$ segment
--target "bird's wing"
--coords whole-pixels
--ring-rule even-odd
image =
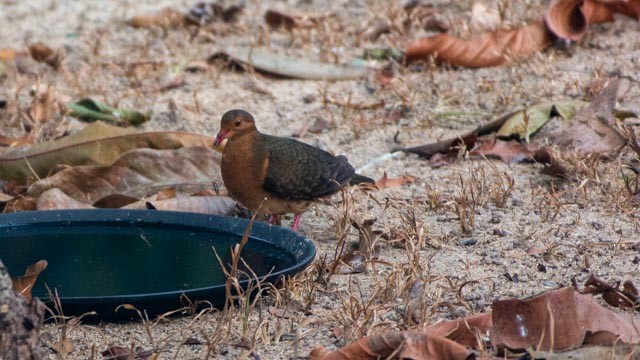
[[[264,181],[264,189],[279,197],[289,200],[311,200],[333,194],[346,185],[355,172],[354,168],[349,164],[347,158],[343,156],[335,157],[327,152],[293,139],[275,137],[266,135],[264,141],[268,155],[267,157],[268,165],[266,177]]]

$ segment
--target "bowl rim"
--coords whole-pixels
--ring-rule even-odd
[[[29,211],[0,214],[0,229],[21,227],[39,224],[72,222],[83,223],[112,223],[118,221],[134,221],[149,225],[158,224],[213,230],[218,233],[226,233],[241,237],[249,224],[249,219],[189,212],[133,209],[70,209],[66,210],[47,210]],[[293,240],[299,241],[301,254],[297,256],[293,252],[289,252],[294,259],[294,264],[286,268],[258,277],[260,281],[270,282],[278,277],[293,274],[301,271],[308,267],[314,259],[317,250],[313,241],[289,229],[254,220],[249,240],[269,243],[283,250],[281,244]],[[225,283],[217,285],[186,289],[146,293],[123,294],[108,296],[87,296],[59,297],[62,302],[72,302],[76,304],[90,303],[94,304],[109,303],[120,300],[127,302],[143,301],[158,298],[173,297],[177,295],[197,295],[225,288]],[[244,286],[257,280],[253,278],[239,281],[240,285]],[[270,239],[254,234],[259,232],[268,232]],[[43,301],[49,299],[39,296]],[[214,223],[219,227],[211,227]]]

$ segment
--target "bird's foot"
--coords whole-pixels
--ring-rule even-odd
[[[269,215],[268,223],[271,225],[276,225],[277,221],[277,216],[272,214],[273,215]]]
[[[292,229],[293,227],[293,231],[297,232],[299,227],[299,225],[301,218],[302,214],[295,214]]]

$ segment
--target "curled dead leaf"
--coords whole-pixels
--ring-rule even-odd
[[[521,59],[545,48],[551,43],[552,37],[542,21],[537,21],[525,26],[509,30],[499,30],[474,37],[468,40],[461,39],[448,34],[441,34],[420,39],[409,46],[405,55],[406,61],[410,63],[419,60],[428,60],[433,57],[437,62],[443,62],[458,66],[471,67],[484,67],[501,65],[507,61]]]
[[[17,292],[21,295],[25,297],[27,301],[31,301],[32,297],[32,289],[35,284],[40,273],[45,270],[49,263],[45,260],[41,260],[29,266],[28,265],[24,274],[24,275],[16,277],[12,277],[13,286],[13,290]]]
[[[633,283],[630,280],[624,281],[622,289],[619,288],[619,282],[614,286],[611,285],[593,275],[591,275],[585,283],[585,289],[583,293],[598,295],[602,295],[603,299],[610,305],[614,307],[635,308],[640,304],[640,297],[638,291]]]
[[[556,36],[560,38],[575,41],[580,40],[586,32],[589,25],[598,23],[614,21],[614,13],[620,13],[640,21],[640,1],[636,0],[618,1],[590,0],[557,0],[551,3],[544,17],[546,25],[551,32]]]

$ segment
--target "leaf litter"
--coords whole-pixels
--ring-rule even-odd
[[[321,112],[327,124],[321,124],[318,132],[308,131],[299,135],[305,142],[319,139],[335,152],[346,152],[356,165],[386,150],[386,144],[393,144],[391,138],[380,133],[392,134],[398,130],[401,138],[404,136],[424,141],[424,139],[449,139],[424,150],[438,164],[448,164],[473,153],[480,157],[501,156],[506,161],[513,161],[524,152],[535,150],[527,156],[547,164],[544,168],[553,172],[554,166],[566,168],[564,177],[572,179],[568,181],[548,181],[546,177],[516,175],[518,171],[526,174],[525,168],[509,165],[508,169],[497,163],[482,161],[483,167],[474,167],[477,162],[456,163],[454,166],[435,170],[425,170],[423,162],[412,157],[387,157],[367,169],[367,175],[384,173],[387,181],[397,179],[400,186],[381,192],[353,193],[350,196],[367,196],[366,209],[384,209],[377,212],[378,219],[371,227],[353,227],[347,237],[366,245],[362,233],[374,233],[380,248],[364,251],[361,246],[353,247],[362,253],[366,263],[366,273],[332,278],[327,285],[322,283],[324,276],[314,273],[312,268],[308,273],[289,280],[286,290],[267,300],[278,309],[291,309],[291,328],[301,328],[300,333],[280,335],[281,327],[274,327],[274,319],[265,319],[270,331],[265,332],[259,325],[254,336],[254,345],[244,337],[242,343],[251,348],[252,354],[265,352],[275,358],[280,354],[272,349],[292,348],[291,354],[302,354],[319,344],[334,348],[367,336],[379,336],[382,342],[375,345],[383,349],[388,339],[387,350],[394,351],[388,344],[404,344],[407,357],[420,357],[436,348],[445,348],[461,356],[473,352],[483,354],[488,344],[486,314],[460,320],[459,316],[483,310],[484,298],[474,298],[483,282],[468,278],[474,274],[492,273],[492,267],[509,267],[508,271],[500,268],[499,278],[503,272],[518,277],[519,283],[504,283],[501,279],[487,281],[491,292],[520,296],[551,286],[548,281],[519,268],[526,267],[531,260],[546,269],[545,275],[558,282],[558,266],[566,274],[565,265],[579,274],[581,270],[572,264],[584,264],[585,268],[610,274],[606,269],[619,269],[628,267],[617,262],[603,265],[601,258],[624,257],[633,251],[631,242],[624,239],[632,237],[626,225],[633,220],[632,209],[623,208],[617,197],[597,214],[608,221],[612,218],[610,212],[619,211],[615,232],[606,221],[599,240],[592,230],[586,237],[572,233],[571,227],[588,228],[593,212],[589,202],[572,192],[577,189],[599,200],[599,194],[606,192],[600,180],[602,166],[611,167],[614,162],[596,163],[595,175],[584,178],[590,169],[579,169],[598,157],[587,156],[577,161],[566,157],[564,148],[531,148],[540,139],[548,139],[547,128],[553,128],[556,123],[568,123],[584,116],[570,115],[593,106],[583,119],[595,118],[609,126],[604,128],[607,134],[611,127],[622,135],[629,136],[620,128],[620,121],[613,121],[610,113],[603,114],[598,109],[606,108],[610,100],[596,107],[596,98],[585,108],[577,99],[593,97],[606,88],[607,78],[625,74],[627,69],[617,74],[609,69],[605,60],[601,69],[594,69],[589,61],[582,61],[586,68],[563,69],[562,65],[579,63],[585,54],[597,55],[610,50],[599,46],[611,46],[607,39],[614,36],[607,32],[609,28],[628,37],[629,31],[613,24],[598,28],[570,49],[570,53],[551,52],[530,62],[507,67],[510,79],[496,73],[453,71],[448,67],[429,67],[417,72],[421,65],[411,65],[405,69],[399,63],[396,55],[381,55],[376,61],[389,61],[390,76],[371,78],[367,73],[356,81],[344,81],[342,84],[326,84],[323,82],[288,81],[286,78],[270,78],[252,72],[261,68],[247,63],[248,73],[236,74],[206,64],[204,72],[180,72],[176,86],[171,85],[171,81],[141,87],[120,84],[131,80],[127,74],[119,74],[119,81],[108,92],[90,85],[67,92],[75,98],[104,99],[104,103],[119,104],[121,97],[149,96],[142,108],[146,109],[150,101],[155,112],[151,121],[141,125],[146,133],[150,129],[196,128],[209,134],[212,130],[201,124],[194,125],[203,118],[208,122],[220,112],[232,106],[266,106],[269,110],[261,111],[261,124],[268,132],[292,134],[292,130],[309,121],[307,114]],[[225,23],[223,14],[221,19],[215,3],[200,3],[190,8],[188,12],[179,12],[175,20],[151,22],[150,31],[141,31],[127,37],[134,39],[135,48],[126,49],[123,56],[107,67],[118,68],[132,54],[140,59],[135,61],[150,61],[167,70],[164,64],[192,63],[191,60],[171,59],[168,62],[165,57],[181,57],[173,52],[174,49],[163,49],[160,43],[172,44],[177,37],[185,42],[180,46],[199,47],[214,42],[216,49],[228,46],[225,36],[236,36],[234,40],[243,39],[248,28],[255,35],[250,45],[243,41],[236,42],[250,50],[255,44],[274,52],[274,58],[291,56],[298,63],[314,64],[348,64],[350,55],[352,59],[364,52],[362,47],[370,44],[380,48],[403,49],[403,42],[419,34],[418,31],[458,31],[463,17],[448,16],[445,26],[429,26],[429,19],[441,18],[439,13],[449,11],[449,6],[411,1],[407,5],[377,9],[368,15],[371,21],[361,23],[378,24],[374,19],[381,19],[385,30],[375,36],[361,38],[362,44],[352,52],[344,39],[329,36],[329,28],[339,21],[346,38],[361,33],[365,27],[342,21],[359,12],[318,17],[309,27],[294,26],[288,32],[251,26],[251,20],[263,27],[266,23],[252,3],[247,3],[247,10],[234,12],[232,24]],[[8,131],[5,143],[11,147],[36,143],[38,147],[44,140],[66,135],[65,129],[70,124],[63,108],[48,110],[46,103],[36,99],[45,99],[42,95],[32,97],[32,111],[29,103],[12,95],[2,97],[32,112],[40,121],[4,117],[6,128],[14,126],[14,132]],[[196,192],[213,197],[218,192],[213,184],[203,184],[204,190],[157,182],[148,186],[144,195],[135,194],[135,197],[116,192],[95,200],[93,196],[84,205],[122,207],[132,204],[159,208],[162,202],[193,198]],[[504,125],[511,118],[510,129],[489,123],[461,137],[440,133],[438,127],[445,127],[453,133],[466,127],[473,128],[480,120],[466,121],[450,116],[447,120],[452,123],[442,124],[436,115],[440,99],[450,98],[453,106],[472,108],[479,105],[486,112],[487,106],[497,113],[523,107],[522,104],[539,104],[506,115],[498,120]],[[333,237],[343,236],[331,227],[334,218],[338,226],[340,221],[336,211],[328,212],[344,205],[345,212],[358,212],[363,210],[356,200],[356,209],[349,208],[349,199],[330,203],[331,206],[319,206],[311,216],[315,221],[307,234],[317,242],[320,249],[333,254]],[[494,174],[506,169],[515,176],[519,188],[523,186],[531,195],[517,190],[516,195],[507,196],[505,206],[492,205],[494,201],[486,196],[493,196],[495,190],[483,191],[488,184],[491,189]],[[68,165],[65,161],[54,160],[39,176],[42,179],[82,166],[109,167],[137,148],[123,150],[99,163],[83,160]],[[632,285],[608,284],[601,280],[590,285],[597,294],[620,306],[632,305],[627,299],[633,299]],[[459,249],[458,217],[451,215],[451,208],[472,207],[467,213],[476,217],[474,233],[467,245]],[[419,333],[392,332],[390,336],[383,331],[411,329],[412,325],[431,324],[435,319],[459,318],[451,323],[441,322],[445,329],[434,339],[435,347]],[[24,190],[8,191],[5,205],[17,210],[34,208],[39,200],[29,196]],[[226,339],[219,343],[206,330],[196,336],[204,336],[203,346],[217,355],[236,356],[241,350],[225,345]],[[171,319],[166,324],[139,325],[144,333],[144,326],[152,332],[167,325],[178,324],[182,329],[207,325],[218,318],[196,316],[197,321],[184,323],[184,319]],[[21,61],[34,62],[33,72],[47,78],[63,76],[46,63],[36,64],[27,48],[13,51],[23,57]],[[350,126],[354,118],[374,119],[363,133],[369,139],[375,139],[375,146],[350,137]],[[327,107],[327,104],[304,102],[301,98],[309,93],[322,100],[328,92],[335,95],[332,99],[351,99],[350,92],[363,101]],[[503,26],[497,23],[495,7],[490,3],[482,11],[476,7],[475,18],[488,17],[491,21],[474,25],[489,30]],[[119,336],[120,328],[104,330],[109,334],[106,339],[93,340],[99,349],[109,348],[113,343],[133,342],[129,336]],[[61,69],[70,68],[76,73],[77,51],[72,42],[63,48],[68,52],[61,58]],[[166,105],[164,96],[171,98],[175,110],[189,114],[186,118],[165,118],[157,109]],[[272,95],[267,106],[258,92],[245,85],[236,87],[247,82],[235,80],[251,77]],[[538,220],[549,210],[537,203],[557,206],[558,220],[548,223]],[[410,214],[409,208],[415,208],[412,219],[401,225],[389,220],[401,210],[403,214]],[[613,147],[610,148],[614,158],[622,155],[620,160],[631,167],[638,161]],[[254,330],[253,317],[255,314],[250,306],[246,321],[235,328]],[[397,299],[411,298],[411,308],[420,310],[404,316],[406,307]],[[0,70],[11,76],[19,65],[13,61]],[[68,196],[56,186],[42,193],[61,197]],[[384,296],[369,287],[369,282],[385,284]],[[76,348],[72,356],[88,355],[91,346]],[[37,177],[22,177],[17,187],[37,182]],[[529,78],[537,76],[549,82],[551,91]],[[103,37],[113,40],[109,31],[119,32],[118,25],[106,25],[109,29]],[[512,8],[498,8],[502,24]],[[519,247],[542,249],[522,257]],[[517,56],[508,50],[497,56],[509,61]],[[470,178],[460,176],[461,185],[458,185],[457,172],[475,171]],[[210,97],[208,91],[220,84],[224,91]],[[113,43],[99,51],[109,60]],[[148,355],[158,356],[163,350],[154,344]],[[607,180],[617,190],[622,178],[608,178]],[[131,358],[137,352],[134,345],[123,347]],[[143,43],[135,43],[137,35],[153,45],[150,50]],[[400,116],[390,114],[399,105],[406,110]],[[500,85],[488,90],[480,87],[492,84],[493,76]],[[568,99],[569,112],[564,112],[560,99]],[[355,318],[346,320],[333,315],[351,313]],[[358,104],[382,104],[376,109],[357,106]],[[194,22],[185,24],[185,14],[193,14]],[[407,182],[402,175],[410,172],[416,177]],[[562,121],[548,120],[559,114],[565,114]],[[616,243],[610,243],[607,237],[615,233]],[[463,290],[458,281],[471,281]],[[147,344],[155,342],[136,339],[135,343]],[[399,318],[412,318],[412,323],[403,323]],[[333,337],[323,335],[328,325]],[[150,52],[157,57],[154,60],[145,60]],[[247,99],[243,87],[253,92]],[[363,283],[354,288],[352,278]],[[200,49],[198,54],[210,53],[210,49]],[[243,99],[242,104],[233,103],[235,97]],[[472,202],[464,203],[463,198],[475,197]],[[544,71],[534,67],[544,62]],[[485,234],[502,234],[498,239]],[[584,78],[594,77],[588,86]],[[523,226],[516,223],[520,213]],[[51,56],[44,50],[41,59]],[[27,164],[23,174],[31,174]],[[57,44],[47,48],[64,49]],[[144,77],[146,73],[140,70],[136,75]],[[323,41],[325,48],[314,47]],[[456,186],[461,186],[462,192],[451,194],[457,191]],[[530,84],[517,79],[524,76]],[[77,337],[73,342],[86,344]],[[614,109],[614,117],[623,117]],[[142,146],[144,152],[154,146]],[[572,142],[568,146],[577,149],[576,143]],[[15,149],[1,149],[4,154]],[[308,14],[325,14],[313,10]],[[122,108],[137,108],[123,104]],[[563,222],[573,220],[573,226]],[[387,122],[384,115],[394,119]],[[566,171],[577,171],[567,176]],[[613,51],[622,51],[613,45]],[[57,123],[51,123],[55,114]],[[286,39],[292,44],[284,46]],[[627,98],[624,103],[615,105],[628,105]],[[178,348],[176,354],[186,350]],[[56,91],[67,86],[57,86]],[[210,25],[223,23],[221,27]],[[303,9],[318,9],[312,6]],[[84,58],[93,61],[89,55]]]

